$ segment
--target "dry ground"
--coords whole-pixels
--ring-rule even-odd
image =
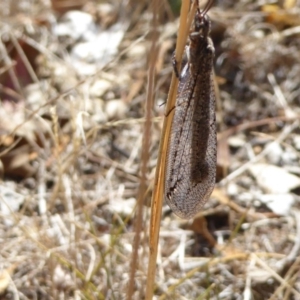
[[[151,35],[151,1],[27,0],[2,0],[0,4],[0,98],[1,167],[0,202],[0,299],[125,299],[129,275],[133,236],[134,212],[140,179],[141,149],[147,87],[147,73]],[[190,222],[180,220],[164,205],[157,265],[155,299],[300,299],[300,177],[299,159],[300,141],[299,119],[300,107],[300,0],[245,1],[218,0],[209,13],[212,20],[212,36],[216,51],[215,67],[217,94],[217,117],[219,138],[218,181],[210,201],[206,204],[202,214]],[[178,10],[173,2],[161,1],[159,25],[158,55],[156,62],[155,102],[152,107],[153,121],[147,183],[151,187],[144,201],[150,201],[164,111],[172,71],[171,58],[176,42]],[[139,251],[140,259],[136,270],[134,299],[144,299],[148,253],[147,238],[150,208],[144,206],[144,234]],[[86,14],[72,28],[64,21],[65,13],[77,9]],[[85,21],[89,25],[80,33]]]

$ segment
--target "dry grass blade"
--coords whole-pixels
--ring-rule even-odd
[[[153,19],[152,24],[152,35],[151,47],[149,53],[148,83],[147,86],[147,96],[145,106],[145,118],[143,138],[141,161],[141,175],[137,206],[137,214],[135,228],[135,237],[133,245],[133,251],[131,261],[130,281],[128,286],[127,299],[132,299],[134,291],[134,287],[135,275],[138,263],[138,249],[139,251],[142,230],[143,212],[143,207],[145,202],[147,187],[147,176],[149,157],[150,141],[149,137],[151,136],[151,109],[154,102],[155,81],[156,73],[156,63],[158,52],[157,44],[159,35],[158,34],[159,1],[156,0],[152,2]]]
[[[161,136],[160,148],[157,163],[151,206],[150,235],[150,249],[147,280],[146,297],[148,300],[152,299],[154,287],[154,282],[156,266],[157,250],[162,207],[164,190],[164,178],[165,170],[166,152],[174,111],[171,110],[175,105],[175,99],[177,90],[176,87],[178,84],[178,80],[173,72],[166,108],[166,112],[169,115],[164,120],[163,128]],[[181,62],[181,59],[186,41],[188,32],[196,9],[195,1],[189,14],[190,4],[189,0],[186,1],[183,1],[181,9],[180,20],[177,43],[175,54],[176,61]]]

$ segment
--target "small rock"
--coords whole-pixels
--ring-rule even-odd
[[[293,142],[295,147],[299,152],[300,150],[300,135],[296,135],[295,137],[294,135]]]
[[[239,148],[245,145],[245,136],[243,135],[235,135],[237,136],[232,136],[228,138],[228,145],[233,148]]]
[[[33,83],[26,86],[25,91],[26,98],[28,102],[28,104],[31,110],[35,110],[39,108],[42,104],[44,104],[46,100],[44,96],[45,94],[42,89],[40,83]]]
[[[71,55],[72,59],[77,60],[83,60],[90,63],[98,63],[99,67],[103,66],[109,62],[118,52],[118,48],[123,38],[126,28],[125,24],[117,23],[108,29],[104,31],[97,33],[94,38],[81,43],[76,44],[71,51]]]
[[[136,204],[136,200],[133,198],[129,198],[131,199],[122,200],[120,199],[113,202],[109,204],[109,207],[112,212],[124,215],[126,216],[132,214],[133,211]]]
[[[60,63],[56,63],[52,65],[53,71],[52,77],[53,83],[53,85],[57,87],[59,91],[65,91],[75,87],[77,83],[76,75],[74,71],[72,70],[66,65]]]
[[[146,45],[142,44],[138,44],[133,47],[132,47],[128,50],[127,55],[129,57],[137,59],[135,58],[139,57],[145,57],[145,55],[147,48],[146,50]]]
[[[236,196],[239,192],[239,188],[237,184],[232,182],[228,184],[227,189],[227,193],[229,197],[232,196]]]
[[[112,82],[104,79],[99,79],[95,81],[90,88],[89,93],[90,91],[90,96],[95,98],[99,98],[103,96],[112,86]]]
[[[99,99],[94,99],[92,103],[92,106],[88,108],[88,112],[90,113],[89,121],[90,120],[95,123],[101,124],[102,123],[106,123],[107,121],[107,115],[106,115],[104,102],[102,99],[98,98]]]
[[[92,15],[84,12],[73,10],[75,11],[70,11],[65,14],[57,25],[53,29],[53,33],[58,36],[64,37],[66,36],[70,37],[75,40],[81,38],[84,40],[92,40],[95,36],[96,30],[96,26],[93,19]]]
[[[292,206],[293,205],[295,200],[293,195],[291,194],[266,194],[262,195],[259,195],[258,199],[263,203],[277,215],[286,216],[288,215]]]
[[[20,206],[23,204],[25,197],[9,188],[2,185],[0,187],[0,194],[2,201],[0,201],[0,210],[3,217],[4,224],[8,226],[12,226],[15,222],[14,218],[9,216],[13,213],[18,211]]]
[[[300,186],[300,178],[294,175],[289,173],[284,169],[276,166],[264,164],[255,164],[251,166],[250,165],[249,169],[251,173],[255,178],[258,185],[270,193],[288,193],[290,190]]]
[[[282,163],[285,164],[289,165],[293,163],[294,162],[298,162],[298,154],[294,149],[287,147],[283,153],[282,156]]]
[[[280,163],[283,153],[282,147],[281,147],[279,143],[275,142],[273,142],[273,143],[269,145],[268,150],[267,158],[271,164],[278,165]]]
[[[238,200],[242,202],[247,203],[247,204],[252,202],[254,200],[254,196],[253,193],[249,192],[243,192],[245,193],[240,193],[238,196]]]
[[[110,119],[124,119],[127,111],[127,107],[125,103],[121,100],[111,100],[106,103],[106,110],[107,118]]]

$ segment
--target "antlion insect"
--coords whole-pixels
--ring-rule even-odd
[[[200,11],[198,1],[196,2],[198,6],[194,21],[194,28],[189,37],[189,44],[186,48],[186,52],[187,60],[179,76],[179,84],[177,94],[175,111],[168,145],[166,167],[165,190],[165,197],[166,201],[176,215],[182,218],[188,219],[193,217],[202,207],[209,198],[214,188],[216,173],[216,160],[217,148],[215,114],[215,96],[213,78],[213,60],[215,50],[211,38],[209,37],[211,25],[210,20],[207,13],[212,5],[212,1],[208,2],[203,11]],[[178,74],[175,63],[175,72]]]

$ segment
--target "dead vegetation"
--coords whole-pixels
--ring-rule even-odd
[[[1,181],[0,190],[0,299],[126,299],[133,241],[134,213],[140,179],[141,149],[147,87],[147,72],[151,35],[151,3],[144,1],[113,2],[87,1],[23,1],[5,0],[1,3],[0,83]],[[216,50],[215,70],[218,102],[217,109],[218,133],[218,183],[202,214],[190,222],[179,220],[164,206],[157,265],[155,299],[300,299],[300,198],[299,137],[300,69],[300,0],[268,1],[216,1],[209,14],[212,20],[212,37]],[[150,201],[163,116],[172,70],[170,59],[176,43],[177,23],[175,4],[162,1],[160,9],[158,51],[156,66],[155,102],[152,108],[153,119],[147,183],[149,187],[144,203]],[[149,207],[144,205],[144,235],[141,242],[135,278],[134,299],[143,299],[147,271]]]

